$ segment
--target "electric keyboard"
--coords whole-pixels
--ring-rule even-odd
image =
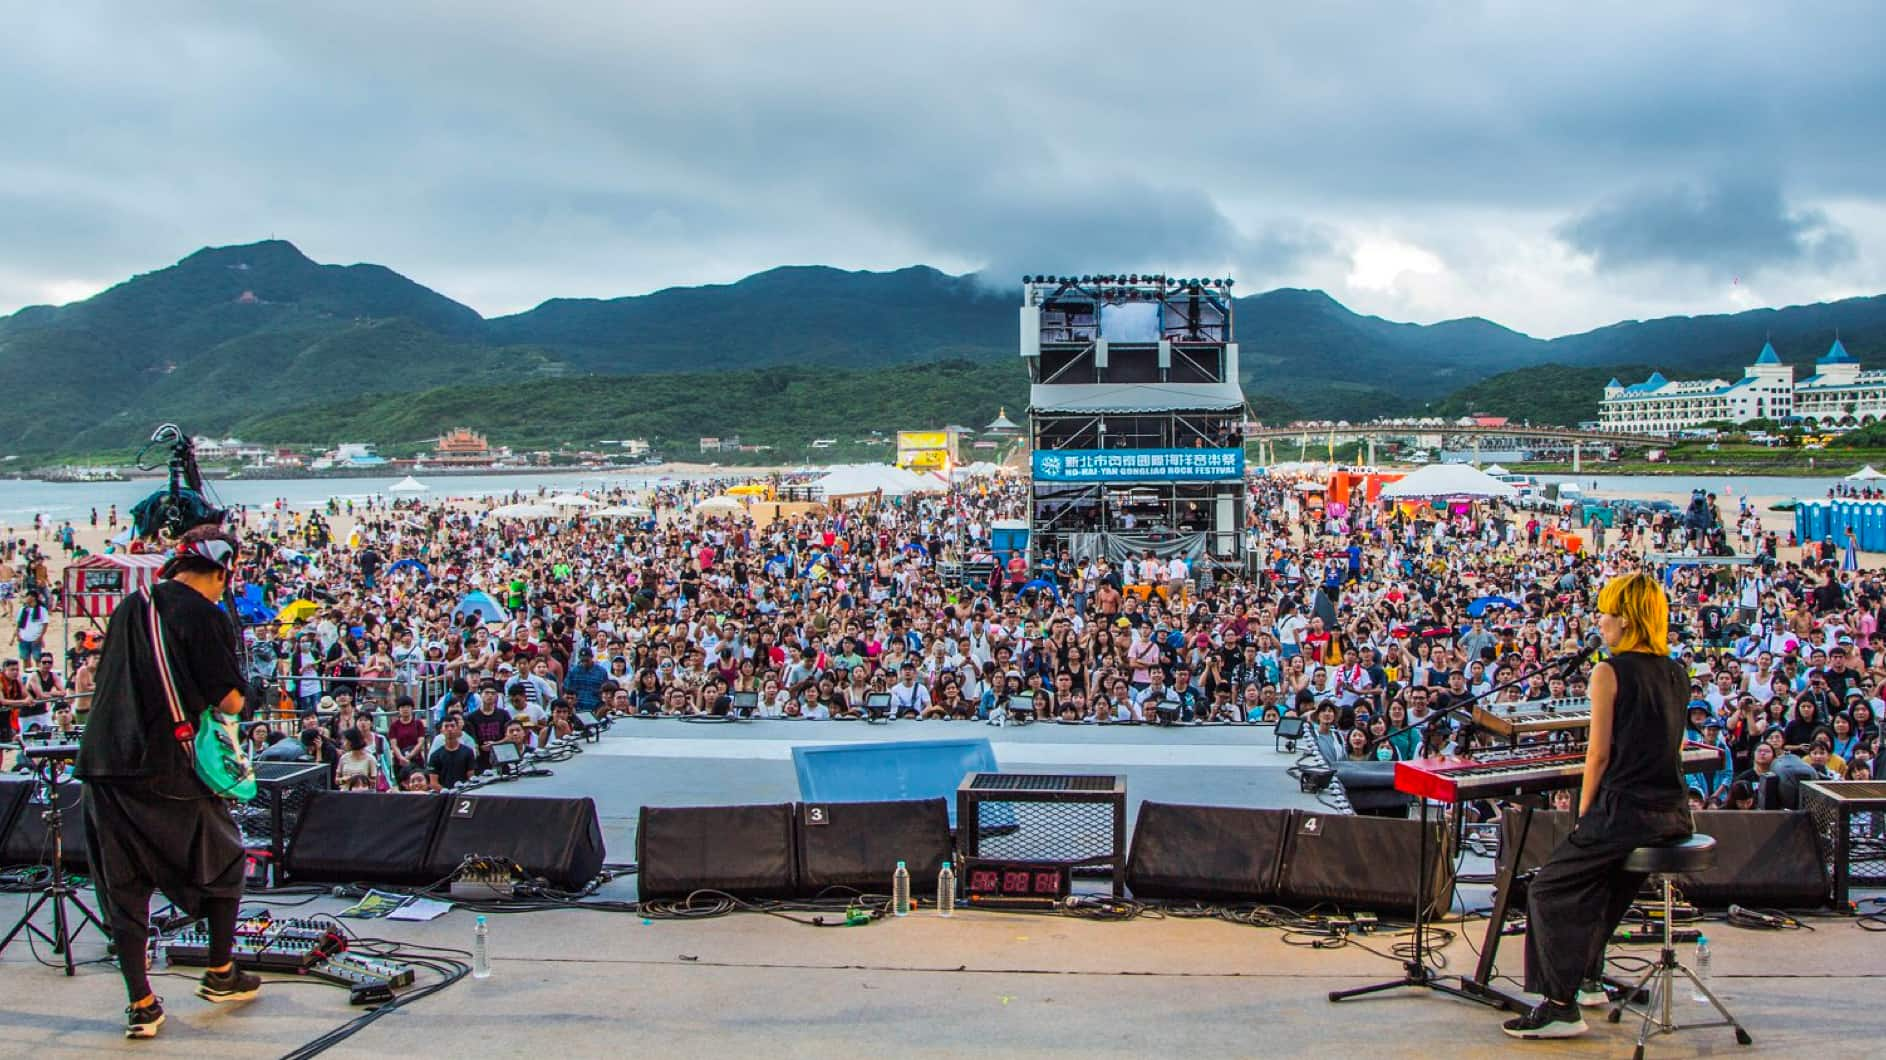
[[[1535,733],[1590,728],[1591,719],[1590,701],[1582,697],[1561,697],[1555,698],[1486,705],[1476,704],[1473,709],[1474,723],[1481,728],[1508,738]]]
[[[1475,757],[1439,756],[1396,762],[1393,787],[1406,794],[1450,804],[1486,798],[1512,797],[1535,792],[1573,788],[1581,784],[1585,757],[1583,747],[1568,751],[1561,745],[1537,745],[1484,753]],[[1720,749],[1686,741],[1682,751],[1682,768],[1685,773],[1714,771],[1724,767],[1724,757]]]

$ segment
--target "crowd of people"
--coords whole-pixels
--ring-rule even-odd
[[[632,521],[591,517],[582,507],[551,518],[501,519],[484,506],[406,501],[356,510],[346,534],[334,533],[336,515],[273,506],[241,513],[242,577],[274,618],[247,628],[247,654],[261,712],[247,734],[257,754],[310,756],[331,764],[338,787],[446,789],[491,766],[502,742],[525,753],[612,715],[925,719],[1010,723],[1189,725],[1261,723],[1302,716],[1325,759],[1400,758],[1479,746],[1494,738],[1444,710],[1502,685],[1494,703],[1583,695],[1588,666],[1560,667],[1594,629],[1594,592],[1611,575],[1641,565],[1644,551],[1713,552],[1683,517],[1667,515],[1625,528],[1600,548],[1566,549],[1567,518],[1482,501],[1471,505],[1310,507],[1288,480],[1253,478],[1247,564],[1146,555],[1115,563],[1041,551],[1031,562],[990,549],[994,523],[1023,515],[1026,485],[982,479],[940,493],[746,516],[692,516],[711,485],[675,484],[641,498],[655,514]],[[1879,637],[1883,592],[1872,572],[1783,561],[1767,548],[1760,563],[1686,565],[1671,570],[1673,650],[1694,675],[1691,738],[1723,747],[1729,766],[1691,779],[1700,805],[1742,806],[1777,756],[1796,755],[1825,777],[1872,776],[1886,689]]]

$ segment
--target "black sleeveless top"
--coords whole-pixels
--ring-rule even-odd
[[[1687,806],[1687,793],[1682,774],[1681,753],[1689,688],[1687,670],[1665,656],[1642,652],[1620,652],[1608,660],[1617,675],[1617,689],[1613,712],[1611,757],[1599,786],[1600,794],[1614,794],[1628,802],[1647,809],[1675,809]]]

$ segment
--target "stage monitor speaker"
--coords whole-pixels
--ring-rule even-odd
[[[636,846],[638,895],[643,899],[682,899],[695,890],[717,890],[742,898],[774,898],[794,896],[798,885],[793,803],[688,807],[643,807],[639,819]]]
[[[1519,874],[1537,870],[1570,832],[1573,824],[1572,814],[1567,811],[1534,810],[1518,868]],[[1498,869],[1503,872],[1510,863],[1513,856],[1518,823],[1522,810],[1507,806],[1502,817],[1501,843]]]
[[[29,800],[34,789],[34,785],[30,777],[18,774],[0,774],[0,851],[8,850],[10,837]],[[10,867],[11,863],[7,862],[0,867]]]
[[[947,799],[933,799],[848,803],[799,803],[797,837],[800,892],[811,898],[828,887],[850,888],[874,894],[889,895],[896,863],[903,859],[913,881],[935,881],[943,862],[953,858]]]
[[[314,791],[309,794],[281,865],[281,878],[286,882],[363,883],[415,886],[437,883],[441,876],[428,874],[427,857],[447,799],[396,793]]]
[[[542,878],[561,890],[580,890],[600,875],[604,860],[604,845],[594,800],[586,798],[512,796],[464,794],[445,796],[446,808],[425,858],[425,875],[434,880],[450,877],[469,856],[482,856],[512,861],[532,878]]]
[[[0,862],[0,867],[46,865],[51,856],[51,838],[44,816],[45,806],[32,800],[39,786],[29,777],[9,778],[6,790],[0,790]],[[58,784],[58,796],[62,812],[63,861],[67,871],[82,872],[88,870],[87,832],[82,805],[82,784],[68,780]],[[11,826],[7,827],[8,802],[13,804]]]
[[[1805,909],[1825,907],[1829,900],[1830,888],[1816,830],[1808,811],[1700,811],[1693,814],[1695,832],[1715,838],[1717,854],[1716,866],[1704,872],[1677,877],[1676,883],[1684,896],[1696,905],[1714,908],[1735,904],[1762,908]]]
[[[1278,901],[1299,910],[1324,903],[1350,911],[1367,911],[1413,916],[1422,824],[1417,820],[1347,816],[1339,813],[1295,810],[1285,849]],[[1426,897],[1430,914],[1443,912],[1451,906],[1452,870],[1446,851],[1442,824],[1428,824],[1429,886]]]
[[[1273,901],[1276,897],[1284,850],[1293,815],[1286,810],[1168,804],[1142,801],[1134,826],[1126,871],[1126,885],[1136,898],[1218,901]]]

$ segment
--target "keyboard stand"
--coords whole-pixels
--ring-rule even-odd
[[[1451,986],[1442,975],[1427,964],[1427,941],[1430,859],[1429,799],[1420,798],[1419,856],[1415,900],[1414,946],[1410,958],[1404,962],[1405,973],[1402,978],[1350,989],[1330,992],[1327,997],[1332,1003],[1404,987],[1422,988],[1493,1007],[1502,1007],[1502,1003],[1467,989],[1464,978],[1462,987]]]

